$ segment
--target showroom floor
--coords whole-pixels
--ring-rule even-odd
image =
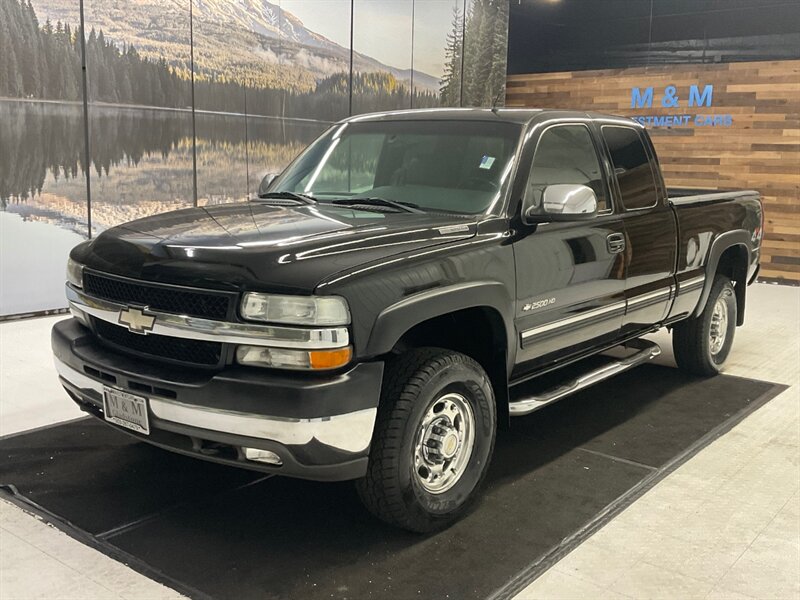
[[[725,373],[785,384],[790,387],[689,460],[527,587],[515,582],[504,593],[520,589],[519,598],[649,598],[800,598],[800,349],[800,289],[760,284],[750,289],[747,324],[738,330],[734,350]],[[180,595],[49,526],[10,503],[0,501],[0,598],[166,598]],[[0,324],[0,435],[7,435],[82,416],[59,387],[49,356],[49,329],[60,316]],[[661,364],[672,364],[668,336],[663,332],[653,336],[664,348]]]

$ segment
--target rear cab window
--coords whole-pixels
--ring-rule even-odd
[[[615,125],[603,125],[601,129],[602,135],[608,150],[617,182],[621,201],[626,210],[637,210],[655,207],[659,197],[652,163],[640,134],[635,128]]]

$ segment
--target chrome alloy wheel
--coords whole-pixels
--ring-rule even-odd
[[[726,339],[728,324],[728,307],[726,299],[728,292],[717,299],[712,312],[709,333],[709,350],[714,357],[720,352],[724,345]]]
[[[431,403],[424,415],[416,434],[414,446],[414,470],[418,481],[424,490],[432,494],[440,494],[452,488],[460,479],[467,467],[473,450],[475,435],[475,420],[472,408],[463,395],[456,393],[447,393]]]

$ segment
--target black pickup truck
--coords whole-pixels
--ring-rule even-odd
[[[756,278],[764,219],[758,192],[713,192],[666,190],[651,141],[642,127],[628,119],[581,112],[497,109],[441,109],[357,116],[331,126],[277,177],[266,177],[253,201],[166,213],[115,227],[73,249],[68,266],[67,297],[74,318],[57,323],[51,335],[56,365],[67,394],[86,411],[141,440],[190,456],[289,476],[321,480],[354,480],[365,505],[383,520],[417,532],[443,528],[464,513],[487,471],[498,426],[659,354],[659,347],[640,338],[663,327],[671,328],[677,365],[693,374],[716,375],[730,352],[736,326],[743,323],[747,285]],[[520,384],[546,373],[558,383],[528,398],[519,393]],[[614,349],[607,361],[582,371],[583,359]]]

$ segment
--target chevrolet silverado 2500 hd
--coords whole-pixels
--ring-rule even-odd
[[[591,113],[538,110],[441,109],[358,116],[333,125],[275,178],[266,178],[253,201],[165,213],[114,227],[71,251],[66,290],[73,318],[55,324],[51,340],[62,385],[83,410],[139,439],[190,456],[289,476],[322,480],[354,480],[365,505],[383,520],[417,532],[443,528],[464,513],[488,470],[497,427],[600,380],[652,359],[661,349],[641,337],[662,327],[671,328],[678,366],[697,375],[716,375],[730,352],[736,326],[743,324],[747,285],[756,278],[763,224],[760,196],[754,191],[708,192],[666,189],[647,131],[631,120]],[[569,365],[571,373],[552,388],[525,398],[518,384]],[[574,374],[583,359],[614,348],[617,358]]]

